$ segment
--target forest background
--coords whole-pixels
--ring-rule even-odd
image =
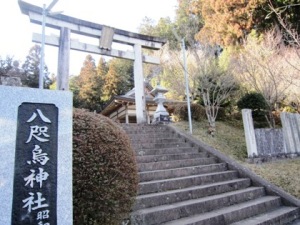
[[[156,66],[144,64],[145,80],[149,82],[154,86],[158,83],[168,89],[167,98],[175,100],[185,100],[189,97],[193,103],[203,106],[210,127],[214,129],[216,119],[221,108],[226,114],[233,114],[238,110],[246,106],[253,109],[258,117],[265,119],[267,126],[273,127],[277,126],[276,114],[281,111],[300,112],[300,41],[299,36],[300,28],[298,22],[300,18],[300,0],[227,0],[179,0],[174,21],[169,18],[162,18],[156,23],[150,18],[145,17],[139,28],[140,33],[164,38],[168,41],[160,51],[151,53],[159,57],[161,61],[161,66]],[[97,63],[91,55],[87,55],[82,65],[80,74],[70,77],[70,89],[74,95],[74,106],[100,112],[114,95],[121,95],[133,88],[133,65],[131,61],[113,58],[107,61],[103,56]],[[25,78],[23,82],[27,87],[38,87],[38,79],[40,56],[40,45],[34,45],[29,51],[28,55],[21,66]],[[174,32],[183,40],[187,57],[187,71],[189,79],[189,96],[185,94],[184,71],[182,60],[182,42],[175,37]],[[13,66],[14,57],[6,56],[0,56],[0,75],[5,75]],[[56,78],[54,74],[49,74],[45,65],[45,88],[55,89]]]

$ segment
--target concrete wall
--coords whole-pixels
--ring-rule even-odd
[[[284,142],[282,129],[255,129],[255,135],[257,147],[258,155],[271,156],[275,155],[284,154],[285,152],[285,146]]]
[[[281,113],[282,129],[254,129],[251,109],[243,109],[242,111],[245,135],[247,147],[248,157],[263,156],[273,156],[285,154],[288,155],[300,155],[300,115],[293,113]]]

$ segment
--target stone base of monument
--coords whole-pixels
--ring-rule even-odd
[[[4,86],[0,85],[0,96],[2,96],[0,103],[0,200],[0,224],[58,224],[73,225],[72,205],[72,117],[73,113],[72,98],[72,93],[65,91],[54,91],[20,87]]]
[[[171,122],[170,116],[168,115],[157,115],[156,117],[154,116],[152,123],[153,124],[167,124]]]

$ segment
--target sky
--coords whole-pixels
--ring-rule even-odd
[[[156,22],[163,17],[170,17],[173,21],[175,16],[175,11],[178,5],[177,0],[59,0],[51,11],[63,11],[63,14],[92,22],[117,28],[137,33],[137,29],[142,22],[144,17],[148,17],[152,19]],[[22,14],[18,4],[18,0],[0,0],[0,19],[1,23],[0,42],[0,55],[3,59],[6,55],[13,56],[15,60],[19,60],[23,63],[31,47],[36,43],[31,42],[32,32],[41,33],[42,27],[37,25],[31,24],[28,16]],[[57,74],[57,64],[58,48],[49,46],[45,46],[45,62],[49,69],[50,73]],[[70,75],[78,75],[83,62],[88,53],[85,53],[71,50],[70,59]],[[41,7],[45,4],[49,5],[53,0],[22,0]],[[49,28],[46,28],[46,34],[58,34],[57,32]],[[92,55],[97,63],[100,57],[99,55]],[[79,38],[71,35],[71,38]]]

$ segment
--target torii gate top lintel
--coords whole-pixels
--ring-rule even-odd
[[[51,27],[57,29],[61,29],[62,26],[65,26],[71,29],[71,32],[88,36],[92,36],[94,37],[99,35],[93,34],[84,30],[84,29],[77,28],[70,26],[71,24],[80,27],[84,27],[99,31],[103,30],[103,27],[107,27],[107,26],[84,20],[61,14],[56,15],[47,15],[47,21],[46,26]],[[165,39],[153,36],[145,35],[127,31],[121,29],[115,28],[111,28],[114,30],[114,34],[134,39],[138,39],[145,42],[146,44],[142,44],[142,47],[151,49],[158,50],[166,43]],[[42,15],[43,10],[42,8],[23,1],[22,0],[18,0],[19,6],[22,13],[29,16],[32,23],[41,24],[41,17],[36,15]],[[133,45],[134,43],[131,41],[127,42],[119,40],[115,37],[113,41],[125,44]],[[60,26],[56,21],[61,21]],[[100,35],[102,33],[97,33]]]

